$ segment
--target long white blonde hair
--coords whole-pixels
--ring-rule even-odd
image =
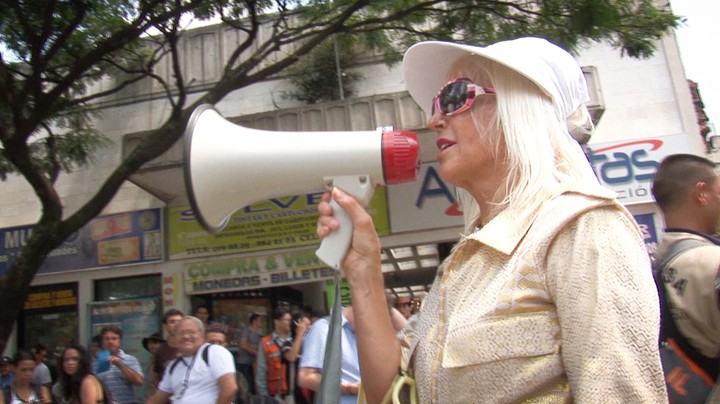
[[[490,125],[496,125],[499,130],[486,132],[499,134],[497,139],[487,138],[488,147],[497,161],[505,160],[509,172],[503,186],[496,193],[488,219],[507,208],[516,208],[521,205],[528,209],[540,204],[550,193],[561,185],[576,182],[600,186],[579,144],[568,133],[565,117],[561,115],[550,97],[543,93],[538,86],[522,75],[500,64],[469,55],[458,60],[451,71],[458,77],[466,77],[481,85],[489,85],[495,88],[497,105],[496,120]],[[458,197],[464,213],[466,232],[470,232],[477,226],[481,211],[474,198],[465,190],[458,188]],[[475,116],[476,109],[471,109],[476,126],[482,134],[483,130]],[[506,144],[506,155],[500,155],[501,139]]]

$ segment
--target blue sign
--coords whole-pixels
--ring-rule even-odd
[[[644,214],[634,215],[634,218],[638,225],[648,252],[651,256],[654,255],[658,245],[658,239],[656,230],[654,214],[650,213]]]
[[[686,136],[681,134],[632,140],[626,140],[592,145],[588,147],[589,160],[595,173],[601,184],[615,191],[620,202],[626,205],[645,203],[652,203],[651,186],[658,166],[666,156],[677,153],[689,153],[690,151]]]
[[[150,209],[97,217],[70,237],[47,256],[38,273],[48,273],[104,267],[162,261],[164,248],[162,213],[160,208]],[[0,230],[0,277],[2,277],[15,259],[19,256],[32,235],[33,226],[20,226]]]

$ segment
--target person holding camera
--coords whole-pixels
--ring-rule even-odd
[[[255,378],[256,385],[259,395],[274,397],[284,401],[288,396],[292,397],[294,392],[290,390],[290,377],[288,363],[296,362],[299,357],[301,342],[293,343],[293,336],[291,330],[292,316],[289,310],[283,307],[277,307],[272,314],[273,324],[273,332],[269,335],[262,337],[258,348],[257,361],[257,370]],[[304,327],[296,332],[297,335],[304,335],[308,325],[302,324],[297,327]]]

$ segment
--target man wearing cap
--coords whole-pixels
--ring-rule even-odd
[[[160,333],[156,332],[142,339],[142,344],[145,350],[151,353],[151,357],[147,366],[145,374],[150,375],[156,374],[154,367],[155,365],[155,355],[162,344],[166,342]],[[144,392],[145,398],[150,397],[156,389],[156,384],[152,377],[144,377]]]
[[[11,371],[12,358],[6,356],[0,357],[0,390],[2,390],[5,386],[9,386],[13,383],[14,379],[14,375]]]
[[[149,336],[142,339],[142,345],[144,349],[152,354],[155,354],[164,341],[165,343],[166,341],[159,332],[155,332]]]
[[[333,198],[353,223],[351,244],[342,266],[352,294],[363,386],[368,402],[381,402],[404,364],[411,364],[419,402],[586,402],[659,403],[668,402],[658,349],[659,306],[647,252],[634,218],[610,191],[601,186],[574,135],[577,128],[590,129],[592,122],[582,122],[589,96],[582,69],[568,52],[542,38],[520,38],[482,47],[438,41],[422,42],[409,48],[402,63],[407,91],[428,116],[427,127],[435,133],[440,177],[457,188],[465,222],[465,232],[447,259],[439,266],[434,283],[415,321],[409,322],[400,344],[381,298],[385,290],[382,270],[380,241],[371,219],[361,204],[338,188],[324,195],[319,205],[318,237],[324,238],[341,228],[329,198]]]

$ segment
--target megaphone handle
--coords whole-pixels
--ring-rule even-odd
[[[341,270],[341,263],[346,254],[349,249],[352,237],[353,229],[352,221],[348,213],[339,206],[335,200],[331,199],[330,204],[333,209],[335,218],[339,221],[340,225],[339,229],[323,239],[318,250],[316,252],[316,256],[329,266],[337,270]]]

